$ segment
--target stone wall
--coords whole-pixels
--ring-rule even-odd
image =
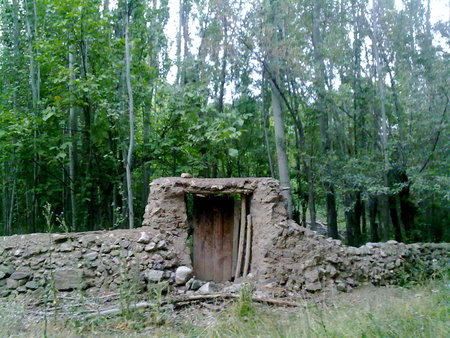
[[[151,229],[144,227],[133,230],[121,230],[83,233],[18,235],[7,237],[0,237],[0,296],[6,296],[12,293],[21,293],[30,291],[40,293],[46,288],[53,287],[60,291],[67,291],[82,289],[92,293],[107,292],[115,290],[127,278],[135,276],[144,284],[148,282],[157,282],[162,280],[175,281],[175,269],[184,263],[171,245],[173,239],[169,233],[156,233]]]
[[[235,193],[248,195],[253,224],[251,274],[253,281],[261,285],[276,284],[292,291],[318,292],[333,289],[348,291],[366,282],[377,285],[396,284],[428,276],[448,267],[450,244],[415,244],[407,245],[393,241],[385,243],[369,243],[359,248],[343,246],[339,241],[325,238],[288,220],[278,182],[272,179],[211,179],[170,178],[155,180],[152,184],[149,200],[144,217],[143,227],[137,229],[82,233],[17,235],[8,237],[0,237],[0,296],[29,292],[39,294],[51,288],[61,291],[83,290],[93,294],[104,293],[117,290],[126,280],[132,278],[144,288],[147,284],[165,280],[178,287],[195,289],[201,286],[203,282],[192,279],[192,265],[188,243],[188,230],[185,193]]]
[[[269,280],[275,280],[289,289],[294,290],[305,290],[311,292],[334,289],[341,291],[348,291],[364,283],[370,283],[374,285],[400,284],[409,281],[418,280],[432,275],[441,273],[450,266],[450,243],[420,243],[410,244],[398,243],[392,240],[385,243],[368,243],[358,248],[342,245],[340,241],[324,237],[291,221],[276,224],[278,231],[272,242],[272,246],[267,248],[265,256],[266,264],[271,267],[267,272],[265,278]]]
[[[53,285],[58,291],[85,290],[89,293],[96,294],[114,291],[128,278],[135,278],[144,288],[146,284],[165,280],[175,285],[176,269],[186,263],[170,245],[174,240],[169,233],[154,233],[154,229],[143,227],[138,229],[85,233],[55,234],[35,234],[5,237],[0,237],[0,296],[29,292],[39,294]],[[395,284],[428,276],[448,266],[450,245],[446,243],[436,244],[423,243],[407,245],[393,241],[385,243],[369,243],[359,248],[342,246],[339,241],[327,239],[292,222],[282,222],[275,225],[277,236],[272,238],[272,245],[264,249],[264,257],[265,272],[256,279],[263,284],[267,282],[274,282],[292,291],[305,290],[311,292],[334,289],[341,291],[348,291],[366,282],[378,285]],[[189,268],[184,278],[176,282],[182,286],[190,277]]]

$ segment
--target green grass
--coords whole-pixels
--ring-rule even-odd
[[[95,318],[81,326],[74,325],[75,321],[62,319],[48,324],[48,337],[93,336],[147,337],[151,336],[170,337],[416,337],[448,337],[450,330],[450,303],[449,296],[450,286],[448,280],[435,280],[408,288],[392,287],[366,287],[347,294],[340,294],[327,299],[305,300],[303,306],[298,308],[276,308],[250,302],[248,293],[244,293],[241,298],[221,311],[216,312],[200,307],[187,309],[178,314],[168,313],[167,319],[163,324],[157,325],[151,311],[138,312],[134,318],[119,316],[108,318]],[[43,323],[26,323],[23,304],[16,302],[0,302],[0,337],[16,336],[21,337],[34,337],[43,336]]]
[[[358,290],[354,295],[346,295],[341,299],[334,300],[329,304],[307,304],[299,310],[286,312],[263,309],[254,313],[244,320],[240,320],[232,311],[228,316],[223,316],[219,323],[205,330],[200,334],[206,337],[448,337],[450,332],[449,317],[449,286],[442,282],[436,282],[423,287],[409,290],[397,288],[368,288],[364,290]]]

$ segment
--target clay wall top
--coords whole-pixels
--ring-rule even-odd
[[[230,194],[237,193],[248,194],[256,190],[261,183],[274,184],[278,184],[278,182],[272,178],[191,178],[169,177],[155,179],[151,184],[152,187],[157,186],[169,188],[182,188],[184,192],[189,193],[218,194],[223,193]]]

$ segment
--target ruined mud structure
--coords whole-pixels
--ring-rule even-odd
[[[132,279],[144,289],[149,283],[168,281],[178,293],[196,292],[205,293],[217,291],[221,286],[231,292],[241,281],[250,281],[260,289],[283,290],[279,295],[286,295],[295,292],[318,292],[326,290],[348,291],[364,283],[379,285],[394,284],[436,273],[449,266],[449,244],[405,244],[392,241],[385,243],[369,243],[358,248],[344,246],[337,240],[328,239],[288,219],[278,182],[269,178],[198,179],[186,178],[159,178],[152,183],[142,227],[137,229],[79,233],[18,235],[0,238],[0,297],[28,292],[41,294],[50,288],[61,291],[85,290],[93,294],[104,293],[116,290]],[[215,284],[206,281],[221,282]]]

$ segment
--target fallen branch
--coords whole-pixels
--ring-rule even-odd
[[[186,297],[182,297],[174,299],[170,299],[161,303],[161,305],[166,305],[171,304],[174,308],[178,308],[190,305],[191,303],[219,299],[223,300],[228,299],[237,299],[241,297],[239,295],[231,294],[212,294],[210,295],[197,295]],[[292,307],[297,307],[301,306],[301,304],[284,300],[272,299],[268,298],[256,297],[251,298],[254,302],[272,305]],[[106,310],[97,311],[86,316],[85,319],[89,319],[97,316],[114,315],[119,314],[123,311],[121,307],[113,307],[115,308],[104,309]],[[145,301],[142,301],[130,306],[129,308],[135,310],[150,307],[156,304]]]
[[[172,304],[176,305],[179,303],[186,303],[198,301],[205,301],[215,299],[237,299],[241,296],[234,294],[213,294],[211,295],[198,295],[181,298],[172,300]],[[284,300],[275,299],[269,298],[256,297],[252,297],[252,300],[255,302],[273,305],[293,307],[297,307],[301,306],[301,304]]]

